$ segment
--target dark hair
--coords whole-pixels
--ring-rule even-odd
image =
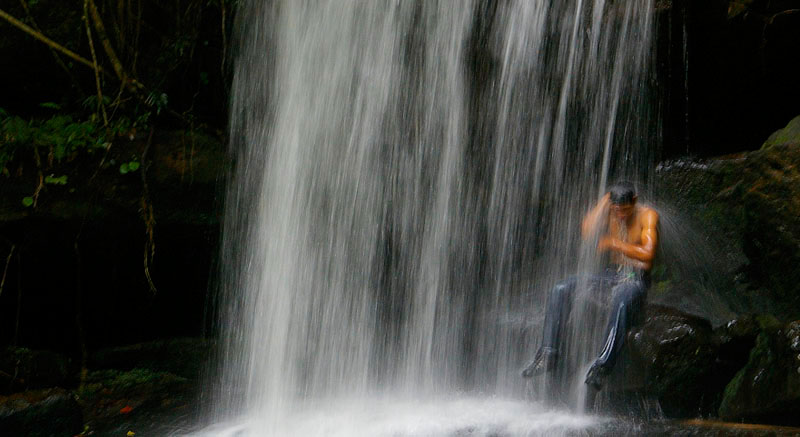
[[[636,196],[635,186],[631,182],[625,181],[620,181],[612,185],[609,189],[610,200],[612,204],[625,205],[634,203]]]

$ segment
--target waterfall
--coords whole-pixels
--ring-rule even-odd
[[[220,321],[223,350],[216,379],[216,421],[236,415],[255,422],[252,435],[282,435],[287,416],[339,403],[379,399],[431,400],[470,392],[523,400],[528,391],[518,371],[533,353],[546,290],[562,276],[592,267],[593,251],[578,244],[577,229],[582,215],[611,179],[624,176],[646,183],[652,161],[654,135],[647,86],[653,11],[650,2],[520,0],[499,2],[481,0],[271,1],[249,0],[238,6],[238,45],[231,96],[231,149],[234,161],[226,203]],[[576,337],[578,346],[597,339]]]

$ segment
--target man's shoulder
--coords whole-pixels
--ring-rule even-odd
[[[638,213],[640,219],[650,221],[656,221],[660,218],[658,212],[654,209],[648,206],[641,206]]]

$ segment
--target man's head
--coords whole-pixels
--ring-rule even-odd
[[[626,181],[621,181],[612,185],[609,189],[609,199],[611,203],[610,208],[611,213],[618,219],[624,221],[628,220],[632,215],[635,209],[637,197],[634,185],[630,182]]]

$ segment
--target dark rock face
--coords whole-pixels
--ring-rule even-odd
[[[16,394],[8,397],[0,396],[0,435],[9,436],[40,436],[44,437],[55,436],[70,436],[80,433],[83,428],[83,419],[81,410],[73,395],[62,389],[47,389]]]
[[[766,326],[757,337],[755,346],[750,353],[749,360],[726,387],[723,399],[719,409],[719,416],[728,420],[741,420],[796,425],[800,424],[800,417],[796,416],[800,408],[800,320],[778,328],[774,326]]]
[[[704,162],[678,162],[661,165],[657,190],[683,214],[702,225],[702,238],[713,242],[711,252],[716,260],[726,263],[725,270],[717,273],[731,279],[730,283],[717,289],[721,298],[738,314],[768,312],[784,320],[793,320],[800,317],[800,271],[796,267],[800,262],[800,145],[800,138],[797,133],[799,120],[795,119],[784,129],[772,135],[761,150]]]
[[[662,98],[666,106],[664,123],[665,151],[668,156],[685,155],[711,156],[756,149],[763,139],[796,114],[800,96],[793,54],[800,39],[800,15],[795,0],[708,0],[699,2],[690,0],[657,1],[659,37],[658,60]]]

